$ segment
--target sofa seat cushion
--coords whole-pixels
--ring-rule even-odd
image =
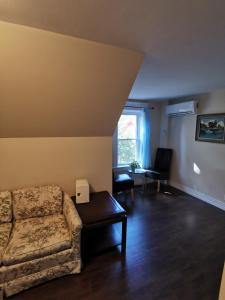
[[[1,267],[3,255],[5,251],[8,244],[11,230],[12,224],[10,223],[2,223],[4,224],[0,224],[0,265]]]
[[[28,219],[16,221],[13,227],[11,236],[10,241],[3,256],[3,265],[10,265],[27,261],[48,255],[53,254],[71,247],[71,238],[67,224],[64,215],[54,215]]]
[[[63,204],[62,197],[62,191],[60,187],[53,185],[45,186],[27,188],[15,190],[12,192],[13,198],[13,212],[15,220],[25,219],[35,217],[42,217],[47,215],[60,214],[62,213],[62,208]]]
[[[4,191],[0,192],[0,223],[11,222],[12,218],[12,206],[11,193],[8,191]]]

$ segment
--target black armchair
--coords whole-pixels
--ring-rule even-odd
[[[127,174],[117,174],[113,172],[113,193],[117,193],[122,191],[129,190],[131,191],[131,199],[133,202],[134,198],[134,189],[133,191],[134,185],[134,180]]]
[[[172,158],[172,149],[164,148],[158,148],[156,153],[156,157],[154,167],[153,169],[147,170],[146,175],[146,177],[153,178],[151,179],[157,180],[157,192],[161,191],[160,190],[160,181],[163,180],[168,180],[170,175],[170,171]]]

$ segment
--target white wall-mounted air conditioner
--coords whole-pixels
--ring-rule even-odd
[[[169,105],[166,106],[166,114],[170,116],[174,115],[179,116],[179,115],[196,114],[197,112],[197,102],[195,101],[190,101],[181,103]]]

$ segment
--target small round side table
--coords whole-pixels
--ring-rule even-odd
[[[144,169],[138,168],[133,171],[130,169],[128,171],[130,176],[134,179],[135,176],[137,176],[141,178],[142,180],[143,191],[147,190],[146,189],[146,178],[145,173],[146,175],[146,170]]]

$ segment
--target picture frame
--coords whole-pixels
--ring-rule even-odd
[[[207,114],[199,115],[197,116],[196,127],[196,133],[195,140],[198,141],[204,142],[221,143],[225,144],[225,113],[220,113],[216,114]]]

